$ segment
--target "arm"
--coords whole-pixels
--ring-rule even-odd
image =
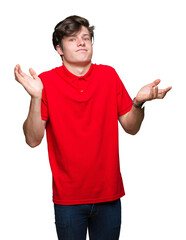
[[[144,118],[144,107],[143,109],[132,106],[132,109],[127,113],[121,116],[119,116],[119,121],[125,131],[130,134],[135,135],[139,130],[141,126],[142,122]],[[173,87],[169,87],[165,89],[158,89],[158,86],[156,86],[160,83],[160,79],[158,79],[153,82],[141,88],[137,95],[135,99],[135,104],[138,105],[142,104],[143,102],[148,101],[155,99],[163,99],[168,91]]]
[[[41,101],[43,85],[40,79],[36,74],[33,69],[29,69],[29,71],[32,77],[29,76],[22,72],[22,71],[19,65],[16,65],[15,69],[14,70],[16,80],[24,87],[31,97],[31,105],[29,111],[28,116],[23,125],[23,130],[25,135],[26,141],[27,144],[31,147],[35,147],[40,144],[44,135],[44,131],[46,126],[46,121],[41,120]]]
[[[31,147],[35,147],[40,144],[43,138],[46,125],[46,121],[42,120],[41,117],[41,99],[32,98],[31,100],[31,104],[27,119],[25,121],[23,125],[23,129],[26,141],[27,144]]]
[[[142,122],[144,118],[144,108],[137,108],[133,106],[132,106],[131,110],[127,113],[122,115],[118,118],[121,125],[125,131],[125,132],[129,134],[134,135],[138,132],[141,126]]]

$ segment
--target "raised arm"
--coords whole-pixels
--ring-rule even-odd
[[[46,121],[43,121],[41,117],[41,101],[43,85],[40,79],[36,74],[34,70],[30,68],[29,71],[32,77],[29,76],[22,72],[20,65],[16,65],[15,69],[14,70],[15,75],[15,79],[24,87],[31,97],[31,104],[27,118],[24,123],[23,125],[23,129],[26,141],[27,144],[31,147],[35,147],[40,144],[44,135],[44,133],[46,125]]]
[[[144,118],[144,108],[136,107],[135,105],[139,106],[143,103],[154,99],[163,99],[168,91],[171,91],[169,90],[173,87],[169,87],[165,89],[158,89],[158,86],[156,86],[160,83],[160,79],[158,79],[154,81],[154,82],[144,86],[145,87],[142,87],[136,96],[135,101],[134,99],[134,104],[129,112],[123,115],[119,116],[119,118],[118,119],[124,130],[128,133],[132,135],[135,135],[139,130],[141,126],[142,122]]]

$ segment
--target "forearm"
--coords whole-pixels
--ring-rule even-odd
[[[41,99],[39,98],[31,98],[31,105],[29,111],[28,116],[23,125],[23,130],[25,135],[26,141],[26,142],[29,146],[34,147],[38,145],[41,141],[44,135],[44,128],[41,117]]]
[[[139,130],[141,126],[142,122],[144,118],[144,108],[140,109],[136,108],[137,107],[132,106],[131,110],[124,116],[124,120],[122,125],[125,131],[130,134],[135,135]]]

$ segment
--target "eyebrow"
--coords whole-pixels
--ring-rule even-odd
[[[76,37],[78,35],[74,34],[72,35],[68,36],[70,37]],[[89,36],[89,34],[82,34],[82,36]]]

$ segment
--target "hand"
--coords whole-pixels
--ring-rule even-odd
[[[158,79],[154,81],[154,82],[147,85],[141,88],[137,95],[135,99],[136,104],[141,104],[142,102],[149,101],[155,99],[163,99],[168,91],[170,91],[172,87],[169,87],[165,89],[158,89],[158,86],[156,86],[160,83],[160,79]]]
[[[33,98],[41,98],[42,94],[43,85],[40,78],[36,75],[35,71],[31,68],[29,70],[30,73],[32,77],[31,77],[27,75],[23,72],[22,71],[20,65],[16,65],[14,70],[15,78],[26,90],[30,95]]]

